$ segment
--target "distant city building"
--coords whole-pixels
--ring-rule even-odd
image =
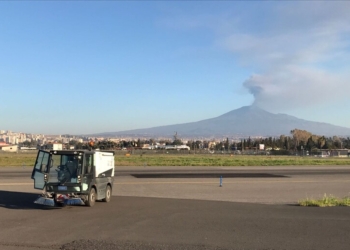
[[[2,144],[1,142],[0,146],[0,150],[8,152],[17,152],[18,148],[18,145],[12,145]]]
[[[46,149],[51,150],[62,150],[63,148],[61,143],[50,143],[45,145]]]
[[[37,148],[35,147],[20,147],[19,150],[24,151],[30,151],[37,150]]]
[[[185,145],[168,145],[164,147],[166,148],[164,149],[169,150],[190,150],[190,147]]]

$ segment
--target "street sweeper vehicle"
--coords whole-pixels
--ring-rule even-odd
[[[114,151],[84,150],[55,150],[47,151],[39,150],[33,170],[31,178],[34,179],[34,188],[43,190],[43,193],[34,203],[52,206],[77,205],[81,205],[94,206],[96,200],[101,200],[108,203],[111,199],[114,176]]]

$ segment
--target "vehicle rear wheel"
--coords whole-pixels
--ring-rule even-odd
[[[91,188],[90,192],[89,193],[87,201],[86,200],[85,204],[90,207],[94,206],[94,205],[96,201],[96,192],[95,188]]]
[[[106,189],[105,198],[102,200],[105,202],[110,202],[111,198],[111,189],[110,185],[107,185]]]

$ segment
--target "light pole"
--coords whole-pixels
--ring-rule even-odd
[[[301,146],[302,151],[302,153],[303,151],[302,156],[304,156],[304,148],[305,147]]]

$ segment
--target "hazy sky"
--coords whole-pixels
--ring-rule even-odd
[[[256,105],[274,113],[285,113],[301,118],[350,127],[350,2],[344,1],[246,1],[203,1],[155,1],[151,2],[139,1],[53,1],[17,2],[0,1],[0,129],[31,133],[57,134],[61,133],[78,134],[117,131],[190,122],[215,117],[242,106]]]

